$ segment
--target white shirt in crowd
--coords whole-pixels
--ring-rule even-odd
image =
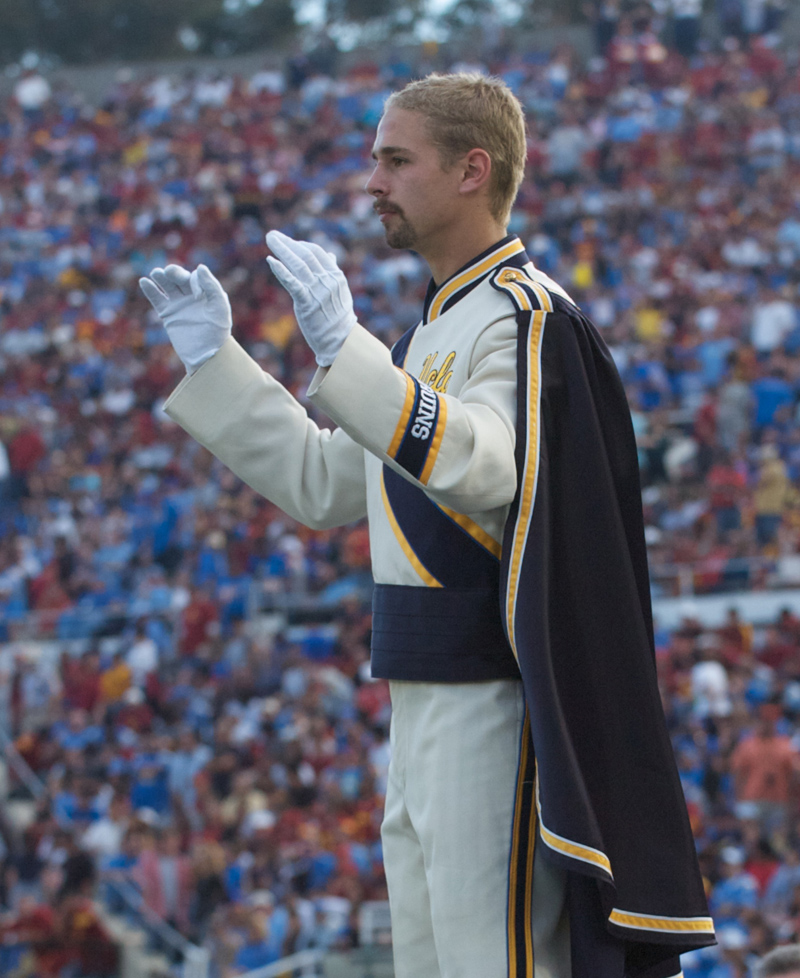
[[[757,306],[753,314],[751,338],[754,348],[760,352],[770,352],[781,346],[787,336],[795,327],[797,320],[795,308],[792,303],[785,299],[776,298]]]
[[[144,685],[147,675],[156,670],[158,666],[158,650],[155,642],[147,637],[142,637],[133,644],[126,655],[126,662],[131,670],[133,684],[140,687]]]
[[[51,86],[45,78],[38,74],[29,74],[20,79],[14,87],[14,96],[20,107],[26,110],[36,110],[40,108],[47,102],[51,95]]]
[[[99,857],[112,857],[120,852],[123,840],[130,821],[126,818],[114,820],[108,814],[94,822],[86,829],[81,840],[81,847]]]
[[[730,715],[732,708],[729,692],[729,681],[727,672],[722,664],[716,661],[710,660],[698,662],[692,669],[691,676],[691,683],[695,712],[698,717],[722,717]]]

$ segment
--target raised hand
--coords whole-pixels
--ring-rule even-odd
[[[163,322],[173,347],[190,374],[194,372],[217,352],[231,333],[232,321],[230,302],[220,283],[203,263],[191,273],[179,266],[172,264],[163,269],[155,267],[149,275],[138,280],[140,287]]]
[[[296,317],[302,333],[315,355],[318,364],[325,367],[331,365],[356,322],[352,298],[345,276],[338,267],[335,257],[316,244],[294,240],[278,231],[269,231],[266,240],[275,257],[269,256],[267,260],[273,272],[292,297]]]

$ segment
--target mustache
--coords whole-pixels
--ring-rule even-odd
[[[392,213],[394,214],[403,215],[402,210],[398,207],[380,202],[381,201],[376,201],[373,205],[374,212],[379,215]]]

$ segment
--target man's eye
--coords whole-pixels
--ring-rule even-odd
[[[407,162],[407,160],[403,158],[397,157],[393,157],[392,162],[393,166],[398,166]]]

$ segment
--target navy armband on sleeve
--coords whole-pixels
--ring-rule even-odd
[[[430,387],[404,371],[407,384],[406,401],[396,430],[387,454],[415,479],[426,485],[438,454],[446,423],[446,402]]]

